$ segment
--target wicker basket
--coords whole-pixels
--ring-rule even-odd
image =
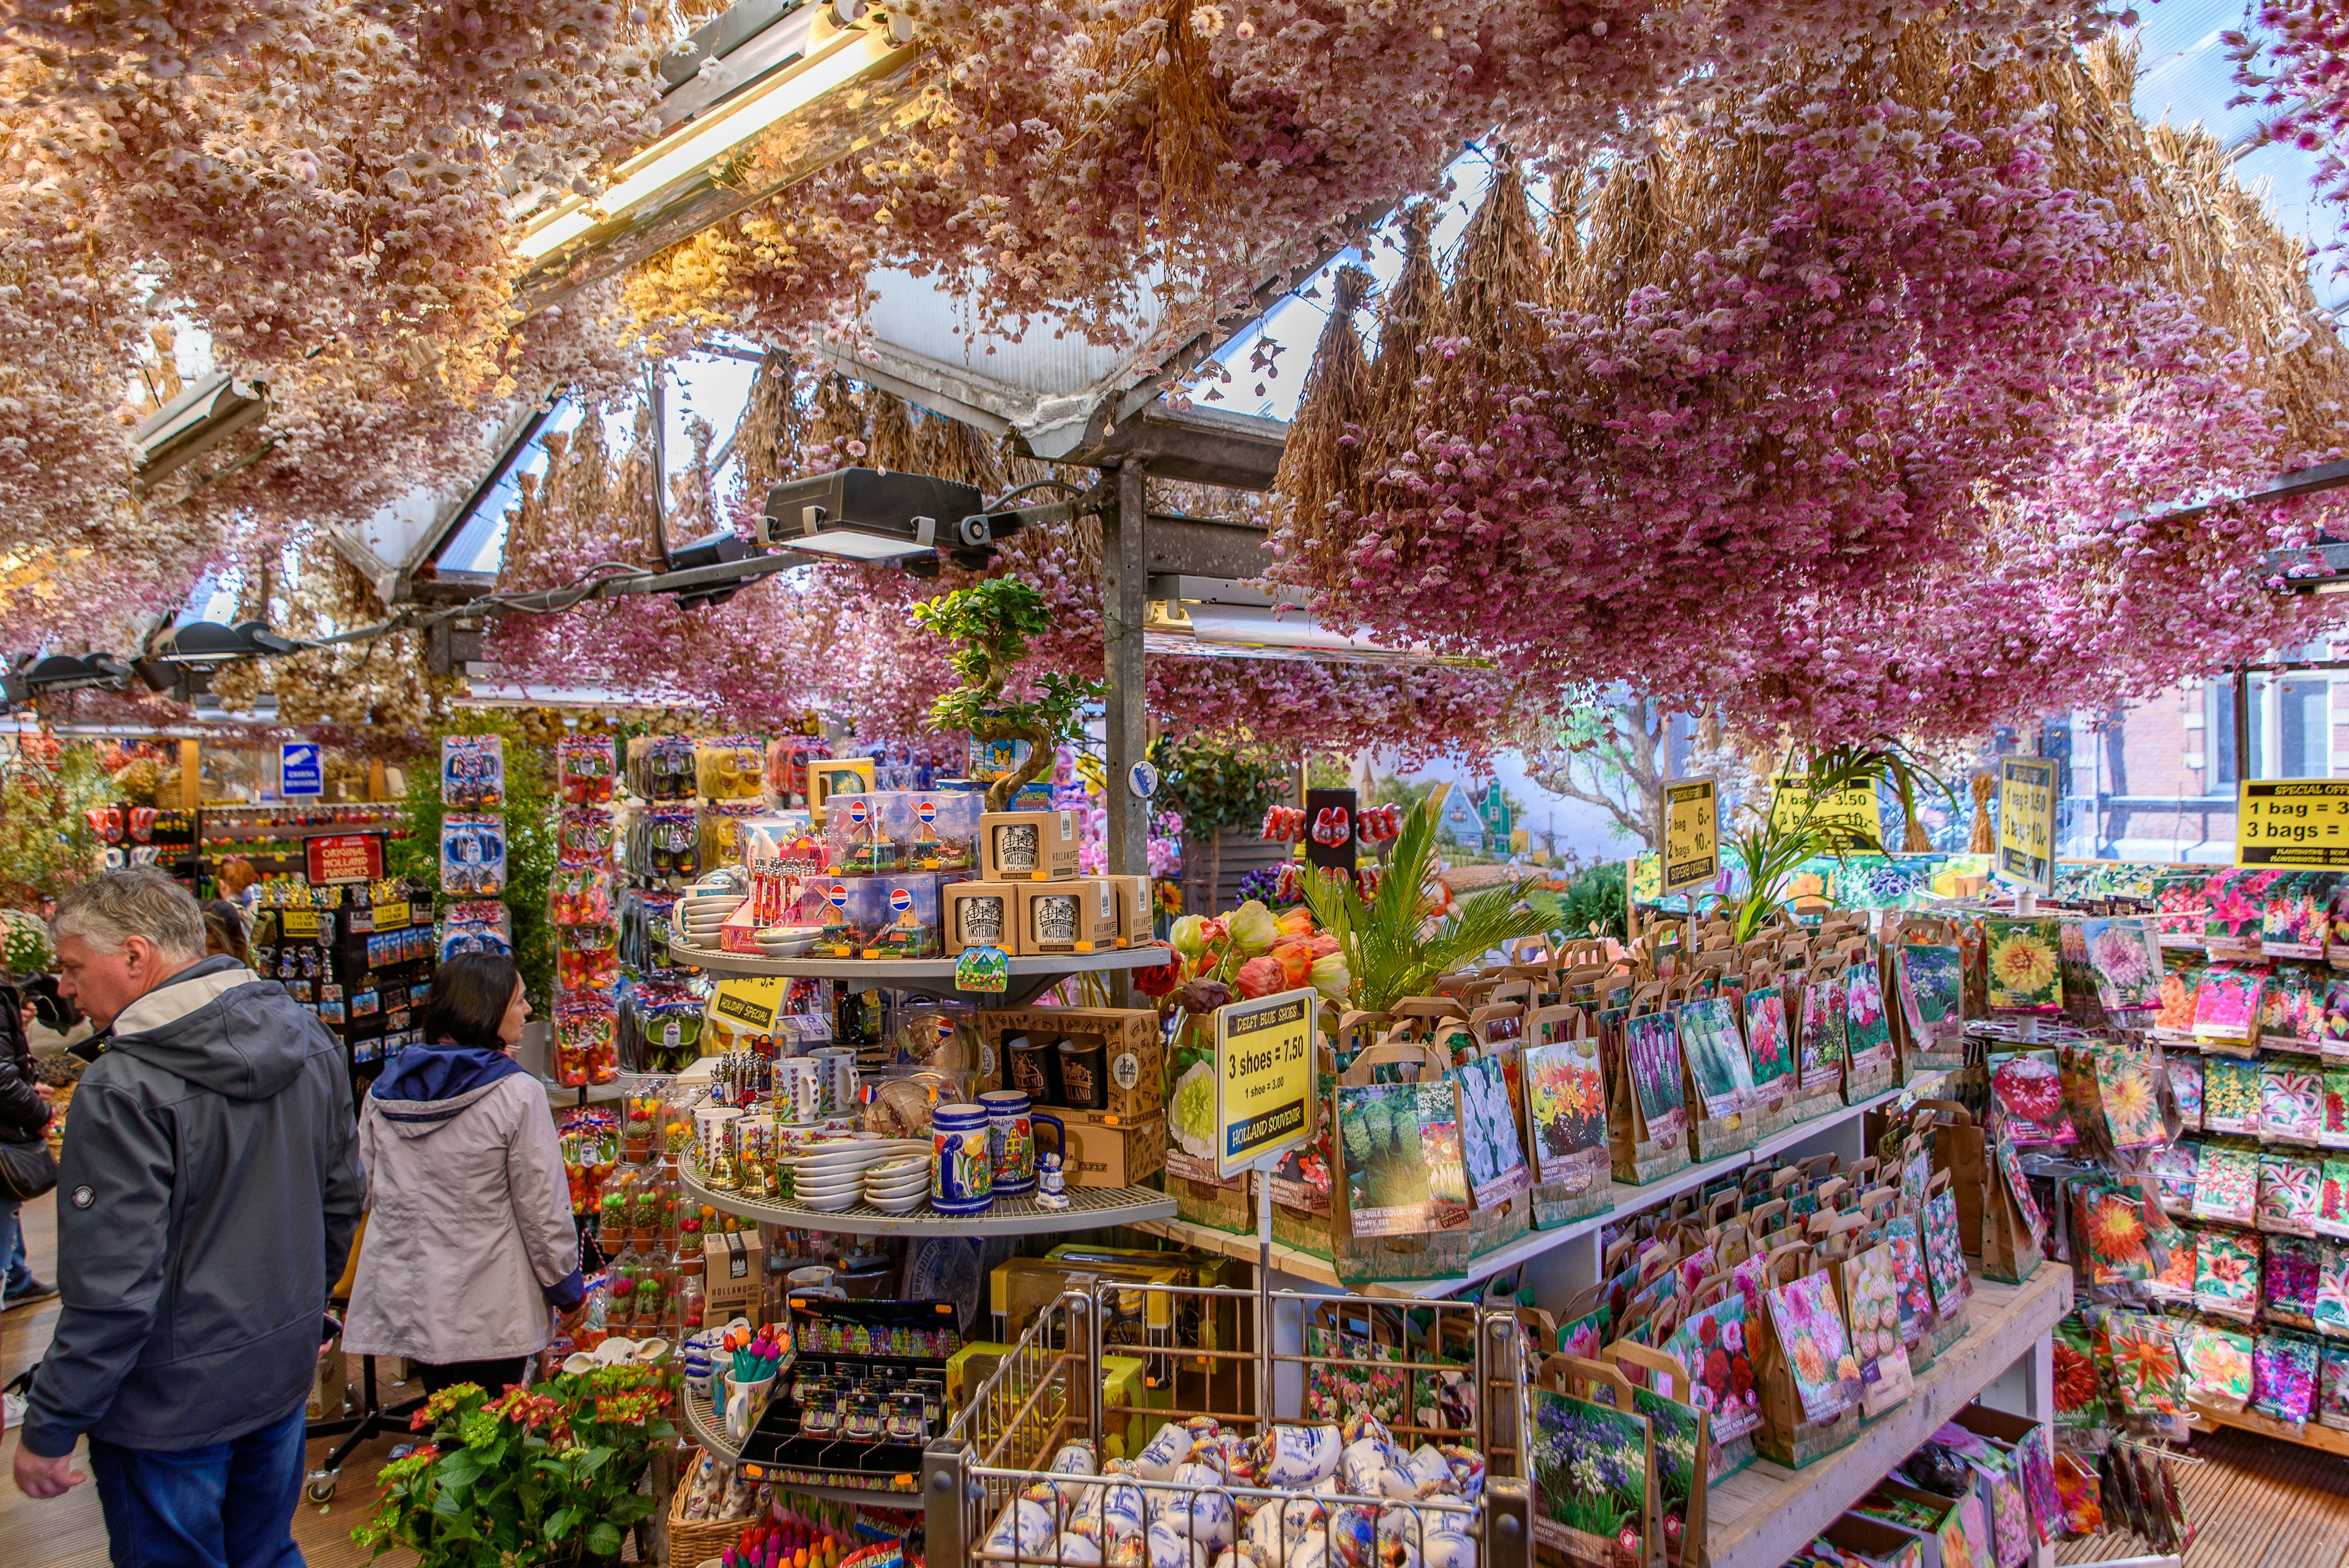
[[[673,1493],[667,1522],[667,1568],[698,1568],[700,1563],[720,1557],[751,1521],[743,1518],[722,1522],[711,1520],[686,1520],[684,1511],[690,1490],[693,1463],[688,1461]]]

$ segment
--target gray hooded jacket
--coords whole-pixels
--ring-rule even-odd
[[[342,1271],[361,1207],[362,1183],[347,1069],[337,1040],[276,983],[260,979],[227,955],[201,961],[122,1009],[109,1047],[82,1077],[68,1114],[57,1194],[61,1307],[53,1344],[35,1376],[22,1431],[23,1446],[43,1458],[67,1455],[81,1434],[129,1449],[171,1451],[212,1446],[276,1423],[302,1406],[315,1374],[327,1290]]]

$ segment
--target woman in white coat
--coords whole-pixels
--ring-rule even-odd
[[[520,1039],[530,1008],[515,966],[505,957],[474,953],[440,965],[420,1017],[424,1043],[409,1046],[367,1094],[359,1128],[369,1215],[349,1308],[344,1346],[352,1353],[406,1357],[419,1365],[428,1392],[470,1381],[494,1394],[522,1380],[525,1360],[551,1342],[550,1306],[568,1311],[583,1298],[577,1238],[562,1156],[544,1087],[506,1054]]]

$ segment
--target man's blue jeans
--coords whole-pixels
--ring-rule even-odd
[[[165,1452],[126,1449],[93,1439],[88,1443],[89,1467],[98,1491],[114,1568],[304,1568],[304,1559],[290,1532],[290,1521],[299,1501],[304,1472],[305,1412],[298,1408],[282,1421],[227,1442],[191,1450]]]

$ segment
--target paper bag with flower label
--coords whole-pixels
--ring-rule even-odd
[[[1985,1278],[2005,1283],[2020,1283],[2033,1274],[2041,1260],[2044,1223],[2013,1142],[2002,1138],[1995,1146],[1982,1221],[1982,1271]]]
[[[1616,1054],[1613,1089],[1608,1096],[1609,1136],[1613,1176],[1617,1181],[1636,1184],[1651,1183],[1690,1164],[1682,1058],[1674,1019],[1670,1012],[1640,1010],[1656,1006],[1661,986],[1642,986],[1630,1015],[1623,1020],[1620,1048]]]
[[[1537,1226],[1559,1226],[1603,1211],[1610,1204],[1605,1085],[1598,1048],[1586,1012],[1575,1006],[1540,1008],[1527,1018],[1528,1039],[1518,1053],[1526,1122],[1525,1146],[1533,1171],[1533,1220]]]
[[[1862,1392],[1857,1358],[1852,1353],[1831,1275],[1825,1268],[1812,1273],[1812,1249],[1806,1243],[1793,1243],[1771,1252],[1764,1273],[1764,1307],[1753,1339],[1755,1380],[1761,1394],[1762,1427],[1756,1435],[1756,1448],[1764,1456],[1791,1468],[1800,1468],[1839,1447],[1857,1432]]]
[[[1529,1396],[1531,1418],[1528,1425],[1536,1543],[1572,1568],[1659,1568],[1663,1562],[1653,1440],[1649,1418],[1634,1409],[1634,1388],[1616,1367],[1574,1357],[1553,1357],[1545,1361]]]

